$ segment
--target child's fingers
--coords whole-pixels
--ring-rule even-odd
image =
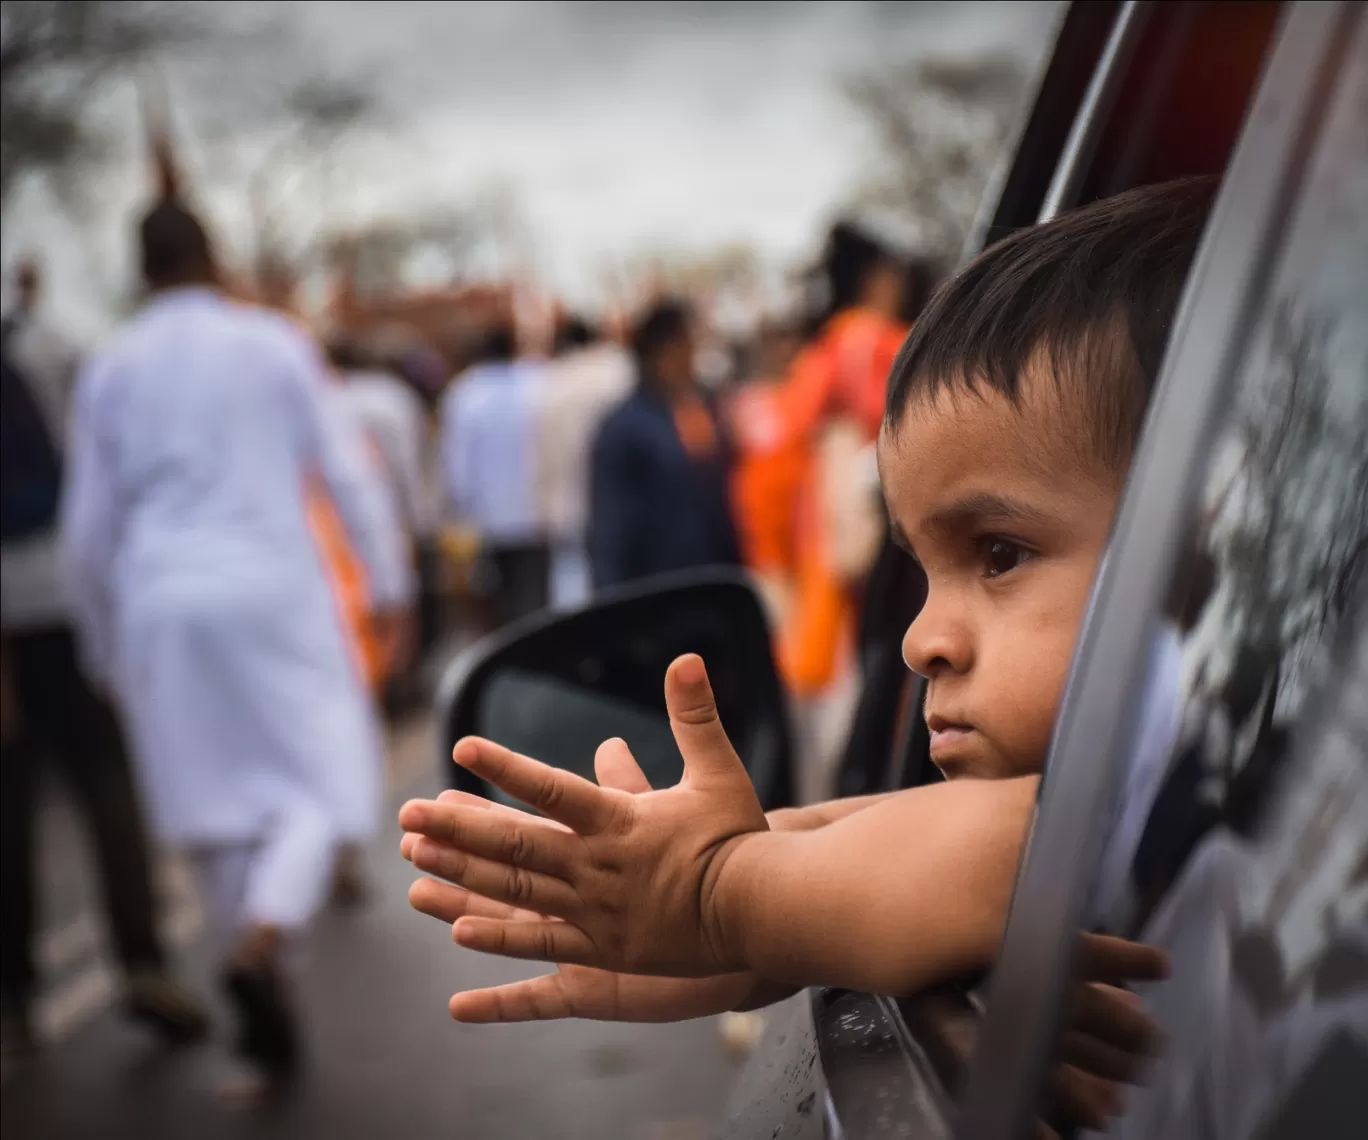
[[[1093,1076],[1067,1064],[1061,1064],[1052,1071],[1047,1081],[1047,1091],[1049,1098],[1070,1124],[1084,1129],[1101,1130],[1106,1128],[1110,1119],[1118,1114],[1124,1102],[1121,1087],[1115,1083]]]
[[[1075,988],[1068,1024],[1068,1028],[1091,1036],[1139,1057],[1149,1057],[1158,1052],[1164,1034],[1145,1011],[1142,1000],[1134,994],[1097,983],[1089,983]]]
[[[1130,1083],[1135,1083],[1142,1073],[1146,1058],[1086,1033],[1070,1030],[1063,1038],[1060,1055],[1061,1060],[1082,1071],[1107,1080]]]
[[[1130,981],[1149,981],[1162,980],[1168,976],[1170,968],[1169,958],[1166,952],[1159,948],[1111,936],[1087,933],[1081,937],[1075,973],[1078,980],[1086,982],[1102,982],[1118,984]]]
[[[459,887],[432,879],[422,878],[415,881],[409,891],[409,901],[413,909],[451,925],[461,918],[468,916],[523,920],[535,920],[544,917],[536,912],[517,908],[505,903],[490,900]]]
[[[595,756],[595,773],[600,786],[639,795],[652,790],[650,783],[625,742],[619,738],[613,738],[600,745]]]
[[[454,939],[465,948],[512,958],[560,963],[594,965],[595,948],[588,936],[571,922],[541,921],[514,921],[472,917],[457,920],[453,932]]]
[[[452,754],[455,762],[522,802],[582,834],[595,834],[613,817],[610,794],[582,777],[556,769],[481,738],[470,737],[458,742]]]
[[[509,1023],[562,1019],[577,1016],[562,984],[561,975],[554,973],[505,985],[455,994],[450,1000],[449,1011],[455,1020],[472,1024]]]
[[[579,912],[579,900],[573,888],[562,879],[482,858],[443,844],[435,843],[424,837],[413,848],[413,865],[420,870],[451,882],[487,899],[557,917],[571,917]]]
[[[676,659],[667,671],[665,683],[666,702],[673,732],[685,763],[686,772],[695,778],[744,775],[744,770],[721,723],[703,661],[698,655],[690,654]]]
[[[517,812],[506,815],[460,805],[412,801],[401,810],[400,823],[409,831],[416,832],[442,846],[512,866],[567,879],[583,842],[570,832],[545,826],[524,813]]]
[[[564,825],[546,817],[531,814],[521,809],[492,801],[480,796],[465,792],[450,789],[442,792],[437,796],[437,802],[480,808],[504,817],[525,821],[567,832],[571,830]]]
[[[439,793],[436,798],[438,802],[485,808],[505,807],[505,805],[497,805],[485,798],[474,794],[454,789],[448,789]]]

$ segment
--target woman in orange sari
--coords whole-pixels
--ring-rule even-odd
[[[866,448],[876,440],[882,416],[888,373],[908,330],[900,315],[906,270],[890,252],[851,226],[839,223],[832,231],[822,265],[828,293],[827,314],[817,334],[795,359],[783,392],[783,420],[787,436],[802,443],[807,466],[797,495],[793,577],[793,605],[780,637],[780,663],[791,690],[799,699],[818,697],[838,679],[851,654],[856,590],[873,561],[882,537],[874,476]]]

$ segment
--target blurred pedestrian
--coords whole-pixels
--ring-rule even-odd
[[[3,322],[3,444],[3,544],[0,548],[0,614],[3,618],[3,749],[0,765],[0,1002],[5,1051],[34,1046],[33,1007],[38,980],[34,956],[36,819],[38,815],[40,760],[53,760],[94,840],[107,915],[124,978],[124,1009],[173,1043],[188,1043],[205,1035],[208,1016],[198,999],[169,976],[165,946],[157,928],[151,857],[120,724],[106,699],[91,683],[80,666],[58,568],[58,519],[66,428],[79,360],[77,346],[40,310],[40,269],[30,262],[19,271],[19,305]]]
[[[329,345],[330,362],[342,381],[337,393],[366,435],[377,470],[392,501],[405,536],[408,561],[418,575],[420,593],[429,594],[435,587],[423,571],[431,562],[424,563],[420,555],[435,543],[435,518],[426,473],[430,470],[428,417],[420,396],[410,384],[350,340],[335,337]],[[408,630],[402,643],[392,647],[383,694],[387,708],[404,701],[401,690],[412,691],[416,682],[412,672],[418,664],[417,630]]]
[[[478,534],[487,590],[493,599],[493,624],[504,625],[546,606],[549,595],[550,555],[548,537],[537,494],[536,412],[540,388],[546,380],[542,363],[517,360],[512,322],[500,319],[486,333],[475,363],[454,380],[443,398],[441,410],[441,444],[448,502],[457,520]]]
[[[714,405],[697,383],[694,314],[685,302],[668,298],[653,305],[636,326],[631,340],[637,369],[637,389],[604,420],[593,445],[591,465],[590,549],[595,588],[600,589],[668,572],[708,566],[737,565],[740,558],[728,493],[730,449]]]
[[[776,629],[785,627],[791,610],[795,585],[798,497],[807,468],[807,451],[800,437],[788,429],[784,417],[785,380],[800,343],[796,329],[774,321],[761,327],[756,339],[754,360],[748,375],[729,403],[728,421],[738,454],[731,489],[744,562],[754,573]]]
[[[799,490],[795,555],[795,588],[790,618],[781,638],[780,660],[790,689],[801,698],[817,698],[843,679],[853,659],[855,594],[873,562],[884,534],[873,451],[883,413],[888,376],[908,329],[901,319],[907,273],[901,261],[882,245],[850,224],[838,223],[830,233],[818,275],[824,295],[813,338],[794,360],[783,394],[783,431],[808,453],[808,470]]]
[[[329,346],[330,363],[344,382],[341,388],[342,399],[365,432],[373,450],[411,550],[433,537],[434,521],[431,500],[424,478],[428,431],[425,412],[420,397],[409,384],[365,355],[361,349],[347,340],[335,339]]]
[[[540,392],[537,428],[538,494],[552,544],[551,605],[563,608],[583,604],[590,596],[592,585],[587,548],[590,448],[601,421],[631,390],[634,372],[630,356],[618,345],[602,337],[599,330],[581,317],[569,316],[561,323],[556,342],[556,355],[547,367],[547,379]]]
[[[140,228],[142,271],[152,296],[143,311],[83,373],[77,394],[70,483],[64,505],[64,554],[85,655],[94,674],[118,693],[127,712],[154,822],[163,838],[192,855],[218,928],[228,941],[221,977],[241,1023],[237,1046],[256,1091],[266,1091],[294,1073],[300,1051],[289,978],[290,959],[326,891],[338,839],[377,824],[380,739],[307,518],[309,481],[324,481],[366,563],[378,627],[384,629],[407,604],[410,584],[392,511],[365,471],[360,439],[326,395],[326,367],[311,340],[286,318],[224,298],[207,233],[196,217],[177,201],[161,201],[143,217]]]

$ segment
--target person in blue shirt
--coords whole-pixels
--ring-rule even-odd
[[[718,415],[696,380],[694,318],[687,303],[670,299],[657,302],[636,325],[631,342],[638,370],[637,389],[606,418],[595,437],[591,458],[590,555],[596,590],[665,573],[709,566],[740,564],[740,558],[729,498],[730,452]]]
[[[478,360],[449,386],[441,405],[442,450],[448,500],[456,519],[479,533],[483,568],[490,583],[493,627],[502,626],[543,608],[549,600],[550,548],[544,519],[537,498],[536,409],[546,374],[541,363],[518,359],[514,328],[507,320],[488,331]]]

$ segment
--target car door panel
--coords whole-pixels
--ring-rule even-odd
[[[1143,1088],[1130,1091],[1109,1136],[1256,1140],[1277,1137],[1359,1135],[1368,1111],[1363,1081],[1347,1079],[1352,1068],[1368,1071],[1368,633],[1363,610],[1368,511],[1368,146],[1361,127],[1368,102],[1368,25],[1360,5],[1301,5],[1290,12],[1229,173],[1170,346],[1161,387],[1071,679],[972,1072],[959,1136],[976,1140],[1022,1136],[1036,1115],[1060,1030],[1076,930],[1102,929],[1159,945],[1172,956],[1172,977],[1139,990],[1168,1043]],[[1148,715],[1167,699],[1175,710],[1167,728]]]

